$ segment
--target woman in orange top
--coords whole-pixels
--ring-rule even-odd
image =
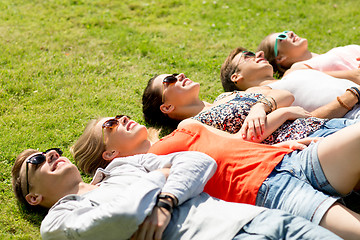
[[[360,177],[360,123],[343,129],[336,133],[319,141],[308,138],[296,141],[290,141],[270,146],[262,144],[245,141],[235,134],[231,134],[209,127],[190,119],[184,120],[172,134],[153,144],[148,139],[148,133],[146,127],[139,124],[125,116],[118,116],[114,118],[104,118],[90,122],[82,135],[72,148],[75,160],[83,171],[90,173],[98,167],[104,167],[115,158],[150,152],[158,154],[165,154],[170,152],[191,150],[203,152],[214,158],[218,165],[217,172],[207,185],[205,190],[212,195],[230,201],[242,202],[272,208],[282,209],[296,215],[304,217],[330,230],[344,238],[360,238],[360,215],[337,203],[338,198],[359,187]],[[304,149],[300,151],[293,151],[293,149]]]

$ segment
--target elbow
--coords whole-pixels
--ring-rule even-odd
[[[295,98],[293,94],[289,92],[290,93],[289,98],[289,107],[295,100]]]
[[[209,161],[208,166],[209,164],[209,169],[212,169],[213,172],[215,172],[217,168],[217,164],[215,160],[213,158],[209,157]]]

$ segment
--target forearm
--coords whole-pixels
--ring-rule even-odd
[[[170,193],[177,197],[178,204],[181,204],[185,201],[191,198],[196,196],[202,192],[204,187],[208,180],[212,177],[215,172],[217,166],[215,161],[211,158],[205,154],[198,152],[182,152],[178,153],[172,162],[172,166],[170,170],[170,174],[161,192]]]
[[[312,112],[311,113],[312,116],[320,118],[330,118],[328,119],[334,118],[338,118],[342,117],[350,110],[343,106],[342,106],[340,102],[336,99],[333,100],[333,101],[317,109]],[[343,95],[339,96],[341,102],[346,106],[350,108],[351,108],[358,102],[358,98],[352,93],[350,91],[346,91]]]
[[[342,79],[346,79],[351,81],[359,85],[360,85],[360,70],[358,69],[354,69],[352,70],[334,71],[330,71],[324,72],[327,74],[333,77]]]
[[[143,166],[149,171],[165,167],[171,167],[169,176],[162,190],[164,192],[173,194],[178,200],[180,204],[188,199],[193,197],[201,193],[206,183],[213,175],[216,169],[216,164],[214,160],[205,154],[198,152],[187,151],[185,152],[180,152],[159,156],[152,154],[146,154],[140,163]]]
[[[265,123],[265,129],[263,134],[260,139],[256,139],[255,142],[261,142],[267,138],[286,121],[289,119],[289,113],[287,112],[287,108],[280,108],[282,109],[278,109],[268,114]]]
[[[272,98],[275,100],[278,108],[290,106],[293,102],[294,101],[294,97],[293,94],[286,90],[274,89],[272,89],[268,87],[257,87],[255,88],[251,88],[246,91],[253,92],[261,93],[266,96],[264,97]]]

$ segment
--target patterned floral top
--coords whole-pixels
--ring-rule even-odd
[[[239,131],[252,106],[256,103],[259,98],[264,98],[264,95],[255,93],[247,93],[236,91],[229,93],[224,93],[217,97],[214,102],[215,103],[221,99],[235,93],[235,97],[228,101],[201,112],[192,118],[205,124],[230,133],[235,133]],[[268,144],[273,144],[289,140],[296,140],[304,138],[320,128],[328,119],[321,119],[313,117],[308,118],[300,118],[293,121],[287,121],[283,124],[266,139],[262,142]]]

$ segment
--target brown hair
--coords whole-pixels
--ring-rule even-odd
[[[103,159],[102,155],[105,150],[105,145],[103,141],[102,135],[97,134],[95,130],[96,124],[103,118],[97,118],[99,119],[89,121],[83,133],[70,149],[76,163],[81,170],[87,174],[94,175],[96,170],[101,167],[104,168],[108,165],[109,162]]]
[[[22,206],[27,210],[31,210],[37,212],[42,213],[46,210],[45,209],[44,207],[38,205],[34,206],[35,205],[30,205],[25,198],[25,195],[23,191],[22,182],[20,174],[20,172],[22,165],[27,158],[31,155],[35,153],[39,153],[39,151],[34,149],[27,149],[20,153],[17,157],[15,161],[11,171],[12,177],[12,187],[16,198],[21,205]]]
[[[230,53],[224,62],[221,67],[220,76],[220,77],[224,90],[228,92],[231,91],[237,90],[237,88],[235,84],[231,79],[231,77],[237,70],[237,66],[232,62],[236,55],[243,51],[246,51],[246,49],[242,47],[238,47],[233,50]]]
[[[158,89],[154,89],[153,84],[154,80],[159,76],[156,75],[150,79],[149,79],[148,83],[143,93],[142,99],[142,103],[143,115],[146,122],[150,125],[158,128],[161,127],[166,127],[174,129],[176,128],[180,121],[171,118],[166,114],[165,114],[159,109],[162,104],[162,93]]]
[[[275,34],[273,33],[271,33],[264,38],[259,45],[257,51],[263,51],[265,57],[273,67],[275,73],[276,71],[279,75],[281,77],[288,68],[285,68],[276,62],[276,59],[274,51],[274,42],[273,44],[270,40],[271,35]]]

